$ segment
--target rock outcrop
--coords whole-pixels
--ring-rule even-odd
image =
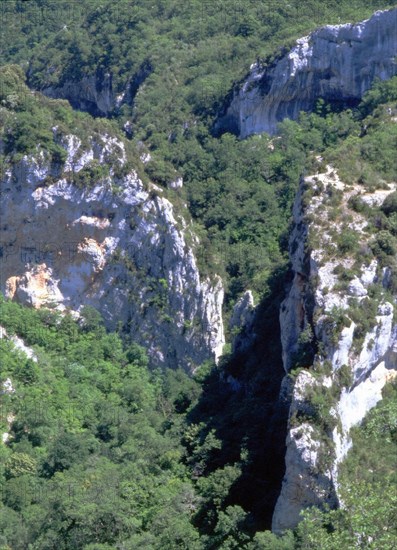
[[[121,169],[126,163],[124,144],[108,134],[83,145],[78,137],[70,135],[62,142],[68,156],[63,168],[54,165],[43,150],[28,156],[6,170],[0,182],[1,204],[0,249],[0,289],[7,297],[35,307],[47,306],[77,312],[86,304],[100,310],[109,329],[123,327],[133,334],[135,340],[147,347],[153,364],[184,368],[190,372],[205,360],[219,357],[224,341],[222,318],[223,287],[220,278],[205,279],[200,275],[193,249],[197,242],[186,222],[165,197],[163,190],[150,184],[144,185],[133,170],[118,177],[112,167],[108,176],[82,182],[77,178],[96,162],[98,166],[114,163]]]
[[[134,75],[126,79],[124,87],[121,93],[116,93],[113,84],[113,74],[100,72],[87,76],[83,76],[79,79],[71,79],[65,78],[64,81],[55,85],[40,87],[40,91],[47,96],[56,99],[65,99],[69,101],[73,108],[88,112],[94,116],[109,116],[124,104],[131,104],[140,86],[152,71],[152,67],[149,62],[145,62]]]
[[[286,459],[286,471],[281,492],[275,508],[272,528],[276,532],[295,527],[300,519],[300,512],[307,507],[327,504],[334,508],[340,504],[338,492],[338,470],[351,445],[349,433],[352,427],[360,423],[368,412],[382,397],[382,389],[387,381],[397,375],[397,326],[393,320],[395,305],[386,287],[388,283],[387,268],[381,268],[377,259],[368,255],[368,247],[376,235],[367,236],[368,219],[350,208],[349,199],[356,195],[369,204],[381,203],[387,195],[395,190],[396,185],[390,184],[389,189],[366,193],[360,185],[345,185],[329,166],[327,172],[303,179],[294,206],[294,227],[290,242],[290,253],[294,278],[288,295],[282,305],[280,315],[284,366],[287,373],[295,372],[287,377],[283,386],[292,384]],[[349,245],[342,240],[349,231],[351,239]]]
[[[115,108],[120,106],[124,98],[123,94],[118,97],[115,96],[112,87],[112,79],[110,74],[106,74],[103,78],[99,79],[96,75],[87,76],[75,81],[69,80],[58,86],[47,86],[40,91],[49,97],[56,99],[65,99],[69,101],[73,108],[88,112],[95,116],[108,116]]]
[[[250,345],[254,342],[256,335],[253,329],[253,323],[255,316],[255,309],[254,298],[251,290],[246,290],[237,301],[233,308],[231,317],[229,323],[229,327],[232,337],[232,352],[241,352],[249,348]]]
[[[267,66],[257,63],[251,66],[251,71],[241,87],[234,92],[231,102],[225,114],[216,124],[216,131],[233,131],[243,138],[252,134],[264,132],[275,134],[279,122],[286,118],[297,120],[300,111],[311,111],[319,98],[335,103],[346,105],[356,105],[370,87],[375,78],[386,80],[397,74],[397,8],[386,11],[378,11],[369,19],[356,24],[331,25],[320,28],[309,35],[298,40],[295,45],[289,52]]]
[[[0,425],[5,425],[7,431],[1,433],[1,441],[5,444],[10,441],[11,436],[10,433],[12,423],[15,419],[15,415],[8,409],[7,402],[7,396],[10,396],[15,393],[15,390],[13,382],[9,376],[6,379],[0,380],[0,398],[1,402],[0,413]],[[4,339],[11,343],[13,352],[23,354],[34,362],[37,362],[37,356],[33,349],[27,346],[22,339],[15,335],[8,335],[6,329],[0,325],[0,340]]]
[[[11,342],[15,349],[22,352],[30,359],[34,362],[37,362],[37,357],[33,349],[27,346],[22,339],[15,335],[9,336],[5,328],[0,325],[0,339],[4,338]],[[10,386],[12,388],[11,382],[7,378],[8,382],[3,386],[6,388]]]

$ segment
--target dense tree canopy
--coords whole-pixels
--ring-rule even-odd
[[[227,133],[215,138],[211,129],[233,86],[243,77],[257,56],[270,63],[290,41],[322,24],[361,19],[388,4],[377,0],[286,2],[173,0],[122,2],[103,0],[75,2],[27,1],[2,1],[1,61],[13,64],[0,67],[0,172],[26,155],[42,150],[61,170],[66,157],[61,137],[75,132],[84,143],[93,135],[114,134],[125,141],[129,168],[165,187],[164,192],[181,210],[187,202],[194,232],[201,238],[201,248],[196,251],[202,273],[221,273],[227,290],[226,317],[242,291],[250,287],[259,303],[257,333],[274,335],[274,342],[255,342],[249,352],[225,356],[219,366],[203,365],[191,379],[183,371],[150,371],[145,350],[121,333],[107,333],[96,310],[85,308],[79,321],[53,311],[28,309],[0,299],[0,324],[35,350],[36,361],[15,350],[10,340],[0,338],[0,429],[9,434],[6,444],[0,444],[0,550],[19,548],[83,550],[138,549],[231,549],[264,550],[369,548],[391,550],[396,544],[395,456],[396,452],[396,386],[387,386],[384,399],[354,434],[354,448],[343,469],[342,488],[346,508],[334,511],[307,510],[297,530],[277,537],[267,530],[283,473],[283,454],[287,412],[276,403],[282,373],[277,318],[288,275],[287,241],[292,203],[301,173],[322,170],[330,162],[346,182],[358,183],[370,191],[396,179],[397,116],[397,78],[375,84],[355,110],[341,110],[320,101],[315,111],[280,124],[278,137],[255,136],[242,141]],[[75,111],[66,100],[51,100],[37,91],[88,76],[110,77],[116,94],[128,90],[129,99],[105,118]],[[368,253],[390,266],[397,247],[396,199],[393,193],[381,208],[368,212],[375,241]],[[93,165],[74,182],[84,187],[118,169],[109,162],[106,166]],[[355,249],[354,235],[347,232],[340,239],[341,250]],[[177,175],[183,177],[184,187],[177,191],[165,188]],[[397,267],[391,270],[390,291],[397,290]],[[230,375],[240,382],[233,392],[224,381]],[[150,152],[151,160],[144,166],[139,159],[141,152]],[[367,207],[357,199],[352,207],[360,211]],[[9,378],[15,391],[6,391]]]

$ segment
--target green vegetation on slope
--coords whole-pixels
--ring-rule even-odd
[[[227,0],[213,2],[166,0],[152,4],[142,0],[133,3],[85,0],[75,3],[42,0],[33,2],[8,2],[1,4],[4,25],[0,47],[3,61],[21,64],[28,77],[28,84],[35,89],[62,86],[66,81],[78,82],[87,76],[94,76],[102,86],[110,81],[114,96],[126,92],[126,102],[109,114],[121,128],[127,120],[130,124],[129,134],[138,147],[142,140],[153,158],[145,167],[151,180],[165,184],[175,179],[176,173],[183,176],[185,185],[181,198],[187,200],[203,245],[202,264],[223,275],[228,288],[227,307],[231,306],[242,290],[251,286],[260,298],[268,293],[268,277],[285,262],[286,234],[291,203],[305,160],[301,145],[288,137],[288,146],[283,142],[275,144],[275,152],[269,150],[267,138],[253,138],[242,143],[231,136],[215,139],[211,134],[212,125],[234,83],[242,78],[257,57],[266,58],[268,63],[298,37],[306,34],[321,24],[360,20],[390,5],[381,1],[306,2],[288,1],[273,3]],[[24,147],[26,136],[18,145]]]
[[[127,548],[312,548],[320,540],[323,548],[332,548],[336,541],[348,548],[359,526],[366,521],[357,501],[369,489],[350,482],[352,498],[346,511],[325,514],[313,510],[296,530],[280,539],[266,532],[283,473],[283,457],[286,411],[276,403],[282,374],[279,349],[266,339],[259,338],[244,352],[225,359],[220,367],[202,378],[201,388],[182,373],[148,373],[144,351],[123,341],[115,334],[106,334],[94,312],[87,310],[80,328],[71,318],[49,312],[25,309],[5,301],[1,305],[1,323],[36,347],[39,363],[15,355],[3,339],[1,382],[10,376],[16,389],[15,394],[1,396],[2,409],[15,415],[10,428],[11,440],[2,449],[3,542],[6,548],[31,543],[33,548],[91,548],[121,543]],[[254,181],[261,169],[272,170],[271,185],[258,178],[256,186],[243,184],[227,208],[217,208],[216,196],[209,187],[203,197],[197,190],[194,204],[197,220],[218,228],[213,243],[233,229],[240,232],[237,242],[244,243],[244,227],[238,226],[238,210],[221,225],[221,217],[231,213],[238,199],[243,207],[253,189],[260,200],[251,202],[251,214],[259,201],[270,220],[256,226],[257,239],[271,230],[279,243],[282,224],[271,218],[283,209],[287,228],[287,215],[299,169],[321,169],[321,162],[332,161],[337,168],[344,167],[346,143],[355,136],[358,144],[349,160],[359,170],[370,170],[375,157],[367,154],[380,138],[386,146],[375,156],[379,166],[372,181],[361,180],[363,189],[374,189],[395,178],[395,167],[387,162],[395,145],[396,80],[376,85],[358,110],[335,113],[319,104],[319,113],[302,116],[300,122],[286,121],[280,125],[280,136],[271,143],[265,135],[240,142],[228,134],[212,142],[215,157],[221,161],[213,179],[219,190],[228,180],[224,175],[237,150],[253,161],[236,167]],[[283,295],[285,265],[274,262],[264,280],[268,285],[254,333],[275,335],[280,299]],[[386,238],[394,239],[395,198],[392,194],[381,210],[373,210],[375,232],[382,228],[379,245],[389,263],[390,250],[382,244]],[[377,517],[384,516],[375,484],[367,480],[375,497],[364,505]],[[229,374],[239,383],[237,389],[224,384]],[[381,535],[368,526],[362,536]],[[218,192],[221,205],[231,194]],[[49,109],[59,101],[43,100]],[[263,245],[271,247],[270,237],[263,237]],[[318,151],[325,161],[314,160]],[[391,528],[384,536],[396,537]],[[350,524],[349,512],[357,509]],[[231,283],[237,284],[237,277],[230,276]],[[253,223],[248,214],[245,223]]]
[[[318,113],[302,114],[300,123],[287,121],[280,124],[280,137],[271,140],[265,135],[252,137],[242,142],[228,133],[217,139],[204,134],[199,138],[204,141],[201,146],[196,135],[186,136],[179,148],[180,160],[187,183],[180,196],[168,192],[177,204],[187,198],[195,229],[201,238],[202,246],[198,253],[202,269],[223,273],[228,292],[229,308],[241,292],[247,288],[252,288],[259,298],[267,296],[271,275],[286,263],[286,239],[291,205],[300,175],[305,170],[313,170],[321,168],[314,160],[314,153],[321,153],[326,160],[336,166],[345,180],[362,182],[364,189],[381,186],[383,181],[391,181],[395,176],[394,152],[397,146],[396,125],[392,122],[390,113],[394,108],[396,78],[387,83],[381,83],[372,90],[358,110],[338,113],[328,112],[326,107],[319,104]],[[1,93],[0,126],[5,149],[0,159],[3,169],[10,163],[16,163],[26,154],[44,151],[55,163],[60,175],[65,157],[63,137],[71,133],[80,136],[83,148],[89,146],[89,140],[104,134],[119,135],[113,120],[94,119],[87,114],[73,112],[66,101],[48,99],[41,95],[29,92],[18,67],[6,66],[0,72]],[[91,171],[72,175],[78,185],[87,185],[108,175],[110,165],[116,175],[121,175],[130,167],[137,167],[143,174],[143,169],[138,159],[137,146],[125,140],[129,163],[121,169],[111,158],[106,166],[93,166]],[[380,101],[388,103],[377,106]]]
[[[137,345],[123,343],[117,334],[107,334],[96,311],[86,307],[80,321],[45,310],[27,309],[2,299],[0,303],[1,320],[9,335],[17,333],[33,348],[38,360],[29,359],[6,339],[0,340],[1,362],[0,426],[10,439],[0,446],[0,549],[5,550],[27,548],[42,550],[56,547],[67,550],[124,548],[167,549],[325,550],[358,548],[392,550],[397,539],[396,524],[397,388],[395,384],[385,388],[383,401],[369,414],[362,427],[353,431],[353,448],[342,469],[341,490],[345,506],[343,510],[324,512],[314,509],[306,511],[296,531],[277,537],[268,531],[258,531],[257,517],[261,507],[268,507],[269,490],[260,468],[274,472],[275,458],[264,422],[282,423],[283,410],[268,401],[262,406],[270,380],[256,372],[252,353],[250,363],[234,361],[228,370],[239,377],[242,385],[238,392],[226,388],[215,372],[208,374],[201,370],[194,381],[181,371],[148,372],[145,351]],[[13,392],[2,385],[11,378]],[[248,367],[244,378],[238,370]]]
[[[26,78],[21,68],[17,65],[5,65],[0,68],[0,137],[2,144],[0,158],[2,173],[6,167],[17,164],[25,155],[43,153],[52,163],[55,169],[54,176],[60,178],[62,174],[66,157],[66,148],[65,137],[71,135],[77,136],[81,143],[81,151],[87,150],[94,140],[101,143],[103,137],[110,134],[122,141],[126,147],[127,161],[126,165],[121,168],[117,158],[108,156],[105,164],[100,167],[100,174],[94,174],[89,179],[94,180],[109,174],[111,167],[116,176],[131,169],[142,170],[138,155],[132,144],[125,139],[113,121],[106,119],[96,119],[86,113],[74,111],[67,100],[56,100],[50,99],[40,93],[30,91],[25,82]],[[77,184],[80,175],[72,173],[67,175],[74,178]]]
[[[11,379],[15,393],[7,393],[1,388],[0,400],[2,432],[9,431],[9,444],[0,446],[0,548],[65,549],[89,548],[110,547],[118,542],[125,544],[124,548],[199,548],[199,535],[189,521],[200,500],[193,488],[188,469],[181,461],[184,451],[180,441],[185,412],[198,393],[198,385],[180,371],[148,372],[145,351],[132,343],[125,347],[117,334],[106,334],[96,311],[86,308],[81,323],[47,310],[35,311],[2,300],[0,304],[1,319],[9,334],[16,332],[34,349],[38,359],[37,363],[16,351],[8,340],[0,340],[1,354],[0,381]]]
[[[391,549],[395,541],[393,483],[393,439],[379,471],[387,474],[383,500],[377,475],[355,484],[358,468],[378,470],[374,459],[361,455],[360,435],[345,484],[347,509],[326,514],[311,510],[296,532],[279,539],[263,528],[267,527],[282,476],[285,412],[276,406],[282,372],[279,347],[257,341],[245,352],[226,359],[199,383],[179,372],[149,373],[144,351],[112,334],[106,334],[95,314],[86,309],[84,326],[45,310],[37,312],[2,302],[1,323],[36,348],[38,363],[16,354],[5,341],[0,341],[2,357],[0,380],[12,378],[16,394],[0,394],[2,409],[16,416],[10,420],[2,413],[3,429],[12,435],[7,446],[1,446],[0,546],[11,548],[108,550],[112,548],[300,549],[369,547]],[[262,302],[256,333],[276,335],[279,301],[284,291],[289,212],[301,172],[319,170],[330,161],[346,181],[358,182],[367,190],[396,179],[396,80],[376,85],[357,110],[337,113],[320,102],[316,113],[302,115],[300,122],[283,122],[278,137],[257,136],[241,141],[227,134],[218,139],[211,135],[212,123],[234,82],[242,77],[257,56],[276,55],[291,40],[324,23],[361,19],[387,4],[380,2],[320,2],[263,4],[256,2],[159,2],[111,3],[107,1],[47,2],[3,2],[2,60],[21,64],[30,86],[41,89],[90,74],[102,79],[111,71],[114,92],[122,92],[130,78],[130,100],[108,120],[74,112],[66,102],[50,100],[26,89],[20,69],[4,68],[0,76],[0,119],[4,144],[2,163],[18,162],[23,154],[34,152],[38,144],[59,164],[65,155],[51,127],[87,137],[117,130],[131,120],[131,152],[134,168],[141,140],[153,156],[145,168],[152,179],[164,186],[181,173],[185,186],[173,199],[186,201],[203,244],[202,267],[223,273],[228,290],[228,308],[245,288],[253,288]],[[368,252],[389,260],[396,244],[394,197],[374,217],[378,248]],[[102,174],[94,171],[87,175],[87,185]],[[230,374],[238,388],[224,384]]]

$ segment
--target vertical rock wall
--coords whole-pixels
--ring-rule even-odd
[[[279,122],[286,118],[294,120],[298,118],[300,111],[311,111],[318,99],[350,105],[357,104],[376,78],[386,80],[397,74],[397,8],[386,11],[378,11],[369,19],[356,24],[333,25],[325,26],[298,40],[293,48],[270,66],[252,65],[250,73],[242,85],[234,94],[226,113],[216,124],[216,131],[234,131],[242,138],[261,132],[275,133]]]
[[[394,321],[395,304],[386,293],[386,269],[381,269],[375,257],[357,268],[357,261],[350,252],[341,253],[335,238],[344,231],[343,218],[348,214],[353,220],[350,225],[356,233],[357,247],[369,245],[371,239],[365,231],[368,221],[362,215],[349,210],[348,199],[355,194],[370,204],[382,202],[387,194],[394,191],[396,186],[391,184],[388,189],[366,194],[359,185],[346,186],[329,166],[327,172],[302,180],[294,207],[294,229],[291,236],[290,251],[294,279],[287,297],[282,305],[280,315],[284,366],[287,373],[293,370],[291,400],[286,458],[286,471],[281,492],[275,508],[272,528],[276,532],[295,527],[299,520],[301,510],[314,505],[320,506],[327,504],[333,507],[339,505],[338,488],[338,467],[352,444],[349,435],[352,427],[360,423],[368,412],[382,397],[382,388],[388,380],[397,375],[397,327]],[[337,219],[326,197],[333,193],[340,193],[340,215]],[[350,270],[356,273],[343,283],[338,274]],[[373,319],[366,319],[369,309],[374,312]]]
[[[109,328],[126,327],[138,342],[148,348],[153,364],[184,368],[190,372],[205,360],[220,356],[224,340],[222,317],[223,289],[221,279],[204,277],[199,273],[194,252],[197,243],[186,222],[175,210],[170,201],[165,198],[163,190],[152,185],[144,186],[134,171],[118,178],[111,170],[109,177],[80,186],[70,181],[72,170],[76,176],[94,161],[105,165],[110,156],[119,158],[116,162],[122,167],[125,162],[124,145],[108,135],[83,147],[77,136],[69,136],[65,143],[67,158],[63,171],[53,166],[43,151],[26,157],[6,171],[0,183],[1,205],[0,249],[0,288],[7,297],[35,307],[47,306],[76,312],[84,305],[91,305],[101,312]]]

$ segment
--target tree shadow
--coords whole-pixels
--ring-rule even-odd
[[[251,530],[270,529],[273,512],[280,491],[285,469],[285,444],[289,403],[287,397],[280,398],[280,391],[285,372],[282,365],[279,317],[280,302],[285,298],[286,287],[290,284],[290,273],[284,269],[274,275],[270,282],[271,291],[257,308],[254,320],[240,337],[233,354],[212,370],[204,382],[202,394],[198,403],[190,413],[187,420],[191,424],[203,423],[202,440],[213,430],[222,447],[209,449],[197,476],[204,476],[239,461],[242,465],[241,474],[232,485],[222,506],[239,505],[247,512]],[[213,528],[216,515],[207,508],[199,513],[198,524],[208,532]]]

